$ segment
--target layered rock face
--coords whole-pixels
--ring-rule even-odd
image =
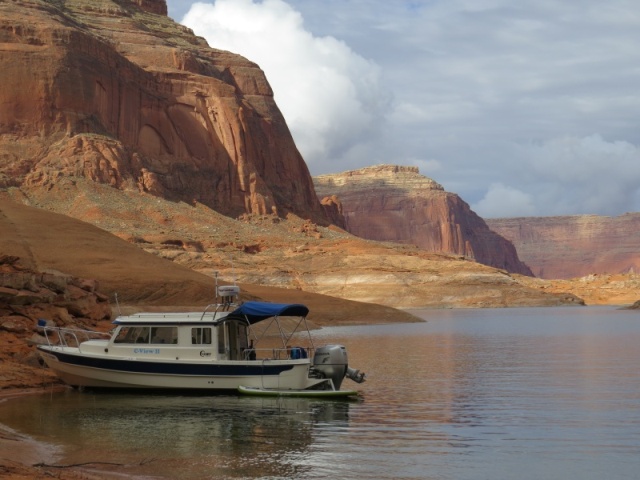
[[[484,221],[471,210],[468,204],[455,194],[447,192],[433,180],[419,174],[418,168],[392,165],[381,165],[342,173],[313,177],[318,198],[337,196],[341,203],[347,231],[362,238],[418,245],[427,251],[459,254],[487,265],[526,275],[532,274],[529,268],[520,261],[513,245],[507,240],[489,229]]]
[[[29,195],[29,191],[74,190],[74,179],[82,177],[123,190],[137,190],[176,201],[204,204],[231,217],[246,213],[284,215],[289,212],[324,223],[327,217],[316,197],[309,172],[274,101],[272,91],[260,67],[238,55],[209,48],[204,40],[168,18],[165,0],[69,0],[62,2],[40,0],[0,1],[0,187],[18,187]]]
[[[499,233],[513,242],[520,256],[531,268],[536,276],[549,279],[568,279],[594,274],[640,273],[640,213],[630,213],[616,217],[597,216],[592,215],[495,219],[485,220],[491,229]]]
[[[78,319],[91,322],[95,325],[99,321],[111,318],[111,309],[107,297],[98,292],[98,285],[96,281],[77,278],[57,272],[38,272],[22,265],[18,256],[0,255],[0,331],[15,333],[30,332],[39,318],[51,319],[58,326],[76,327]]]

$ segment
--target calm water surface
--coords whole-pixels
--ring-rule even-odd
[[[0,403],[0,423],[42,440],[65,446],[59,463],[99,461],[127,464],[127,468],[113,467],[117,471],[154,478],[227,478],[458,479],[636,479],[640,472],[640,313],[609,308],[563,308],[417,311],[428,323],[323,329],[315,334],[316,345],[335,341],[347,345],[351,366],[366,371],[369,381],[359,386],[345,379],[345,387],[361,390],[363,399],[354,402],[300,399],[266,399],[230,396],[181,396],[110,394],[72,392],[31,397]]]

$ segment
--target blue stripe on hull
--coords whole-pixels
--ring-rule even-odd
[[[153,362],[137,360],[122,360],[106,358],[105,359],[69,354],[60,351],[42,350],[45,352],[56,356],[60,362],[73,365],[90,367],[100,369],[133,373],[161,374],[222,377],[229,376],[276,376],[285,371],[293,369],[293,365],[270,365],[257,361],[255,365],[226,365],[167,362]]]

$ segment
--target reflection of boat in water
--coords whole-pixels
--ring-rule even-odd
[[[114,475],[131,478],[241,478],[268,478],[313,478],[318,467],[296,464],[300,455],[313,455],[315,444],[342,435],[349,428],[353,410],[363,404],[355,402],[293,398],[265,398],[230,395],[166,395],[162,393],[114,392],[107,390],[78,392],[68,389],[64,391],[29,396],[0,403],[0,422],[21,433],[57,445],[57,464],[104,462],[127,465],[113,468]]]
[[[359,383],[364,381],[364,374],[349,367],[346,348],[341,345],[326,345],[315,349],[306,320],[309,309],[302,304],[278,304],[263,302],[249,302],[239,305],[234,302],[240,292],[236,286],[223,286],[216,289],[222,302],[210,305],[202,312],[180,313],[144,313],[117,317],[113,323],[117,326],[110,336],[97,332],[53,327],[40,320],[48,344],[38,346],[41,355],[49,367],[64,381],[73,386],[108,388],[137,388],[224,391],[247,387],[251,393],[300,392],[348,396],[358,394],[352,390],[340,390],[343,378],[347,377]],[[308,345],[290,347],[294,334],[305,329]],[[274,325],[278,331],[276,345],[269,333]]]

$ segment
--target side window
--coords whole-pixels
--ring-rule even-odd
[[[177,344],[177,327],[151,327],[151,343],[156,344]]]
[[[140,343],[145,344],[149,343],[150,337],[150,333],[149,335],[150,328],[148,327],[138,327],[138,334],[136,340],[135,338],[135,343],[140,344]]]
[[[114,340],[114,343],[134,343],[134,339],[133,334],[134,328],[130,327],[123,327],[119,330],[118,334]]]
[[[114,341],[114,343],[149,343],[149,327],[123,327]]]
[[[212,339],[211,328],[192,328],[192,344],[205,344],[209,345],[212,343]]]

